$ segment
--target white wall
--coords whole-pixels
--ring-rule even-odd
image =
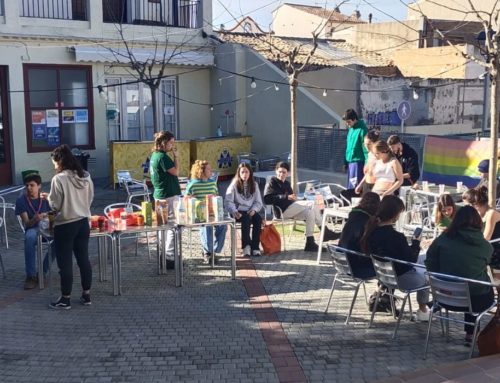
[[[472,10],[469,3],[469,0],[447,0],[431,1],[421,0],[408,6],[407,19],[416,19],[421,18],[422,14],[431,19],[453,20],[464,21],[478,21],[477,15],[474,12],[466,13]],[[493,8],[496,4],[496,10],[500,9],[500,4],[498,4],[496,0],[472,0],[473,5],[477,11],[482,12],[492,13]],[[487,18],[487,15],[483,14],[481,15]]]
[[[324,19],[285,4],[280,6],[280,7],[273,11],[273,20],[271,29],[275,34],[277,36],[284,36],[309,38],[312,36],[312,32],[319,26],[323,27],[324,23]],[[325,38],[326,33],[330,31],[325,27],[320,35],[320,38]]]

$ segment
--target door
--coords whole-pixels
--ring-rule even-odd
[[[7,67],[0,66],[0,185],[10,185],[12,181],[10,145],[10,128],[8,110],[9,112],[8,103],[7,80]]]

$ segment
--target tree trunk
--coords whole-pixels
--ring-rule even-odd
[[[148,83],[151,93],[152,104],[153,122],[153,136],[155,132],[159,131],[158,117],[157,92],[158,86],[150,85]]]
[[[293,190],[296,195],[298,191],[297,188],[297,181],[298,183],[297,174],[297,133],[296,108],[296,100],[297,82],[295,76],[290,75],[289,79],[290,87],[290,105],[291,127],[291,145],[290,149],[291,165],[291,185]]]
[[[496,204],[497,175],[498,143],[499,113],[497,99],[499,74],[497,65],[499,64],[495,62],[491,71],[491,81],[490,112],[491,116],[490,145],[489,166],[488,181],[488,201],[490,206],[494,208]]]

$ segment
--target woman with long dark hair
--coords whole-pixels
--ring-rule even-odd
[[[452,221],[456,214],[458,209],[453,199],[450,194],[446,193],[439,196],[438,202],[436,206],[435,215],[435,223],[437,227],[441,228],[445,228],[449,227]]]
[[[159,212],[159,206],[166,206],[169,216],[173,216],[173,206],[176,196],[180,195],[181,191],[178,176],[179,167],[178,162],[178,157],[174,147],[175,141],[173,134],[167,131],[163,131],[155,134],[149,169],[154,190],[153,195],[155,202],[155,210]],[[168,230],[166,237],[166,247],[165,252],[167,269],[173,269],[175,264],[174,259],[174,234],[172,230]]]
[[[382,197],[394,194],[400,187],[403,183],[403,173],[401,165],[392,152],[387,142],[381,140],[374,143],[374,152],[377,159],[372,169],[372,174],[375,180],[372,191],[378,194]]]
[[[91,305],[90,292],[92,280],[92,271],[88,253],[88,245],[90,233],[89,221],[90,209],[94,194],[94,189],[90,174],[82,169],[80,163],[72,153],[68,145],[62,145],[53,150],[51,155],[56,174],[52,179],[50,193],[46,197],[50,206],[56,213],[54,224],[54,240],[57,263],[60,271],[61,283],[61,297],[55,302],[50,303],[49,307],[56,309],[71,309],[70,300],[73,282],[72,261],[73,252],[80,270],[82,290],[81,303],[85,305]]]
[[[432,243],[427,251],[425,264],[429,272],[437,272],[481,281],[490,282],[487,271],[487,267],[491,260],[493,248],[483,236],[482,231],[483,223],[478,211],[471,206],[465,206],[458,210],[449,227],[436,239]],[[472,308],[475,312],[484,310],[492,304],[494,297],[492,287],[483,285],[470,283],[469,285]],[[468,345],[472,341],[473,325],[465,325],[465,341]],[[475,317],[469,314],[464,314],[464,321],[475,323]]]
[[[226,208],[231,215],[239,222],[241,222],[242,246],[244,256],[261,256],[259,247],[262,219],[259,213],[263,205],[260,191],[258,186],[253,177],[253,172],[249,164],[245,163],[241,163],[238,167],[235,175],[231,183],[226,192],[225,200]],[[252,235],[250,235],[250,229],[252,226]]]
[[[376,256],[386,257],[413,263],[417,262],[420,249],[420,238],[412,238],[412,246],[409,246],[406,238],[403,233],[396,231],[393,226],[398,220],[400,215],[405,209],[404,203],[397,196],[389,195],[383,198],[375,215],[371,217],[366,226],[364,235],[361,241],[363,251],[367,254],[372,254]],[[395,262],[394,266],[398,279],[399,285],[403,288],[412,289],[422,287],[428,284],[423,268],[416,268],[412,266]],[[420,321],[428,321],[429,313],[427,306],[429,295],[429,290],[421,290],[417,292],[417,301],[419,305],[419,309],[416,314],[416,319]]]

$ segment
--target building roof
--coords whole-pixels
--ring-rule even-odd
[[[245,45],[257,52],[269,61],[276,63],[287,63],[287,58],[286,53],[296,48],[300,49],[296,61],[297,64],[304,63],[307,56],[312,47],[311,39],[306,39],[279,37],[267,34],[259,34],[221,33],[219,36],[223,41]],[[365,50],[360,49],[348,43],[336,41],[324,40],[319,40],[316,52],[308,64],[312,66],[329,67],[355,65],[359,65],[367,67],[380,67],[393,65],[391,61],[379,54]]]
[[[228,32],[238,32],[259,33],[267,33],[262,29],[260,27],[254,19],[249,16],[245,16],[247,17],[242,18],[235,26],[230,29],[225,30]],[[246,30],[247,28],[248,26],[251,30]]]
[[[345,15],[341,13],[336,10],[331,10],[317,6],[313,6],[294,4],[287,3],[283,4],[289,6],[325,19],[327,19],[331,22],[335,22],[362,23],[366,23],[354,15],[350,16]]]

